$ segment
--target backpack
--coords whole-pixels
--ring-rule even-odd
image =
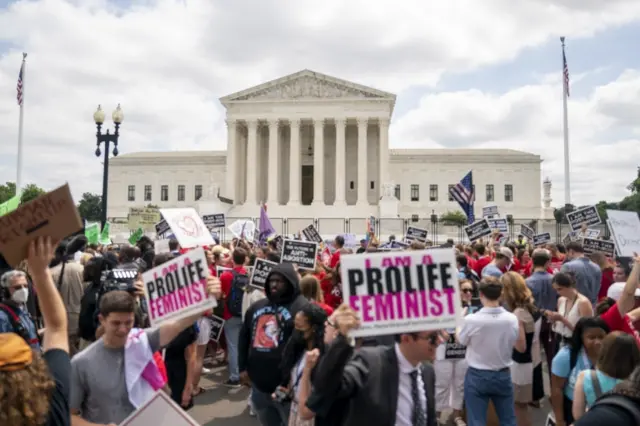
[[[97,323],[96,319],[98,308],[98,304],[100,293],[100,284],[91,283],[85,290],[81,300],[81,304],[78,323],[79,336],[83,339],[92,342],[96,340]]]
[[[231,271],[233,278],[231,284],[230,294],[228,295],[227,304],[228,309],[231,315],[235,317],[242,317],[242,303],[245,290],[248,288],[249,282],[249,278],[246,274],[242,274],[236,271]]]
[[[9,304],[5,303],[0,303],[0,311],[4,311],[9,320],[14,333],[18,335],[25,340],[28,345],[32,346],[40,342],[37,338],[31,338],[28,329],[21,323],[19,316],[14,307]]]
[[[623,395],[613,394],[605,394],[605,395],[595,401],[595,402],[590,409],[592,410],[594,406],[601,405],[599,406],[606,405],[613,406],[621,408],[629,414],[635,420],[633,424],[640,425],[640,408],[637,402],[635,402]]]

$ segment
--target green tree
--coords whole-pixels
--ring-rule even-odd
[[[632,194],[636,194],[640,193],[640,167],[638,167],[638,171],[636,179],[627,186],[627,188]]]
[[[34,199],[46,193],[46,191],[34,184],[27,184],[22,191],[21,199],[21,203],[25,203]],[[16,186],[14,182],[7,182],[3,185],[0,185],[0,203],[3,203],[15,196],[16,192]]]
[[[156,205],[149,203],[151,204],[149,204],[145,207],[150,208],[158,209],[160,207]]]
[[[88,221],[92,222],[96,222],[101,220],[102,216],[102,197],[99,195],[87,192],[84,192],[82,197],[77,207],[81,217]]]
[[[467,225],[467,218],[463,211],[452,211],[454,212],[449,211],[441,215],[440,220],[445,225]]]

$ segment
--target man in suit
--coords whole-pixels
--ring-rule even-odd
[[[348,332],[360,325],[355,311],[343,304],[330,325],[338,330],[339,334],[322,358],[315,374],[314,389],[307,402],[307,407],[316,414],[316,421],[321,418],[341,419],[344,426],[436,426],[435,403],[435,374],[432,365],[423,362],[434,360],[436,348],[442,341],[439,331],[426,331],[397,335],[395,345],[389,346],[365,347],[355,351],[349,343]],[[341,413],[334,412],[338,406]]]

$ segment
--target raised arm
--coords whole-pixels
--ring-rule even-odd
[[[634,252],[634,265],[625,285],[622,293],[617,303],[617,307],[622,317],[633,308],[635,303],[635,291],[640,285],[640,256]]]

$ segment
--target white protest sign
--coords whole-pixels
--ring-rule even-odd
[[[155,254],[170,253],[171,251],[169,247],[169,239],[162,239],[160,240],[156,240],[154,243],[154,250]]]
[[[246,240],[252,242],[254,238],[254,234],[256,230],[256,227],[254,222],[250,220],[237,220],[227,227],[233,234],[237,238]]]
[[[143,274],[144,287],[148,308],[149,318],[152,328],[165,322],[184,318],[217,306],[216,299],[207,293],[207,278],[210,273],[203,248],[196,248]]]
[[[210,232],[194,208],[173,208],[171,209],[160,209],[160,213],[167,222],[177,240],[182,248],[192,248],[202,246],[211,246],[215,244]]]
[[[609,226],[612,236],[615,241],[616,249],[621,257],[633,257],[634,252],[640,254],[640,220],[637,212],[612,210],[606,210],[608,218],[607,225]]]
[[[342,255],[341,263],[342,290],[345,302],[360,315],[361,327],[350,334],[354,337],[362,337],[424,331],[438,329],[455,328],[462,315],[462,307],[460,302],[458,277],[454,248],[443,248],[420,251],[369,253],[353,255]]]
[[[119,425],[122,426],[199,426],[199,423],[189,416],[187,412],[176,404],[164,391],[160,390],[151,398],[134,412]]]

